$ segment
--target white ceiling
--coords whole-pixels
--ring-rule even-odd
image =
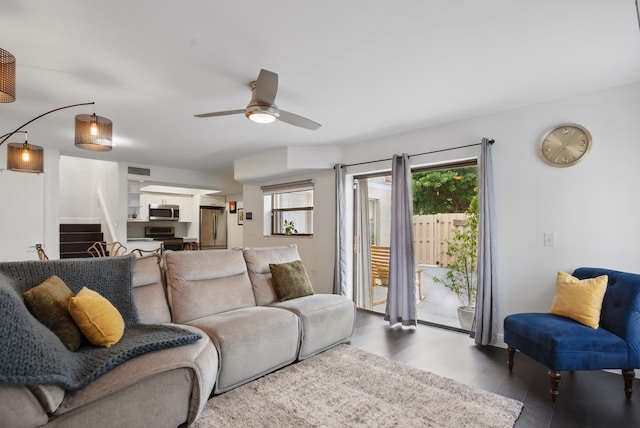
[[[408,0],[397,2],[378,0],[269,1],[171,0],[0,0],[0,46],[17,58],[17,101],[0,105],[0,134],[8,132],[39,114],[67,104],[95,101],[95,113],[113,120],[115,149],[108,153],[91,153],[73,146],[73,115],[94,112],[92,106],[53,113],[27,126],[31,143],[60,150],[61,154],[204,171],[232,172],[232,160],[281,147],[296,145],[347,144],[489,113],[640,81],[640,33],[634,0],[542,0],[525,2],[509,0]],[[279,122],[269,125],[256,125],[241,115],[201,119],[192,117],[197,113],[244,108],[250,100],[249,82],[255,80],[261,67],[279,73],[280,88],[276,100],[278,107],[322,123],[321,129],[310,131]]]

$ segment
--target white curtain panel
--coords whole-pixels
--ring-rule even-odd
[[[357,306],[369,310],[373,310],[373,298],[371,268],[370,238],[369,221],[369,210],[368,179],[358,179],[356,182],[356,194],[355,215],[356,219],[355,232],[355,267],[354,271],[355,275],[356,303]]]
[[[346,192],[345,188],[346,176],[346,168],[340,164],[335,164],[335,188],[336,210],[336,240],[334,270],[334,276],[333,293],[346,296],[351,298],[351,296],[347,296],[347,257],[346,226]]]

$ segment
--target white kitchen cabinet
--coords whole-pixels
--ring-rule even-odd
[[[151,204],[158,205],[166,205],[168,204],[167,199],[167,195],[155,193],[142,193],[146,202],[147,205]]]
[[[194,199],[192,196],[184,196],[180,198],[180,204],[179,202],[180,210],[180,222],[194,222],[195,218]]]
[[[148,221],[149,213],[149,204],[155,204],[158,202],[153,201],[152,194],[146,193],[141,193],[140,195],[141,211],[141,217],[145,220],[143,221]]]

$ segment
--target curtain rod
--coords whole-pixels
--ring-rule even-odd
[[[477,143],[450,148],[435,150],[427,152],[410,155],[409,154],[409,158],[419,156],[431,154],[453,150],[481,145],[483,143]],[[387,161],[391,161],[393,158],[385,158],[387,159],[382,159],[371,161],[362,162],[343,165],[341,165],[341,168],[345,168],[348,167],[368,164]],[[492,146],[496,141],[492,139],[488,141]]]

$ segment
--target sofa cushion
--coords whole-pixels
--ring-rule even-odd
[[[80,290],[77,295],[71,298],[69,302],[69,311],[72,317],[84,335],[93,345],[100,346],[109,347],[117,343],[123,337],[125,324],[123,318],[115,307],[106,299],[98,293],[85,287]]]
[[[171,316],[168,304],[161,265],[161,258],[157,255],[151,255],[137,258],[135,263],[132,281],[135,303],[137,308],[141,323],[148,324],[152,324],[167,323],[171,322]]]
[[[64,399],[66,391],[63,387],[53,384],[38,384],[34,385],[27,385],[27,387],[30,391],[37,399],[44,410],[50,414],[56,411]]]
[[[280,309],[269,307],[249,307],[230,311],[191,321],[188,325],[193,325],[204,331],[212,340],[219,353],[220,363],[218,378],[214,391],[216,393],[227,391],[295,361],[298,353],[300,336],[300,321],[294,313]]]
[[[301,261],[297,260],[289,263],[272,264],[268,264],[272,275],[273,286],[279,301],[284,301],[314,294],[313,288],[306,271]]]
[[[81,332],[69,313],[68,306],[70,298],[73,297],[73,293],[61,278],[54,275],[35,287],[23,293],[23,297],[25,304],[29,310],[39,321],[56,334],[66,348],[73,352],[79,348],[82,342],[83,337]]]
[[[245,262],[241,250],[204,250],[195,252],[191,251],[181,252],[166,251],[164,255],[167,281],[167,290],[173,321],[177,323],[185,323],[200,318],[244,307],[256,306]]]
[[[278,300],[272,282],[272,275],[268,264],[275,264],[291,262],[297,260],[301,260],[297,250],[297,246],[293,243],[292,245],[276,247],[244,248],[243,252],[257,305],[266,305]]]
[[[533,358],[550,369],[559,371],[609,369],[633,367],[630,363],[627,343],[620,337],[603,328],[593,329],[571,319],[550,314],[540,313],[520,313],[507,316],[504,321],[504,342]]]
[[[48,421],[48,416],[44,408],[42,408],[36,397],[32,394],[26,386],[22,385],[12,385],[0,384],[0,407],[1,423],[3,427],[39,427],[45,425]]]
[[[558,272],[556,283],[556,293],[551,307],[549,313],[570,318],[587,326],[595,329],[599,327],[600,314],[603,300],[607,287],[608,276],[604,275],[593,278],[588,278],[581,280],[570,275],[564,272]]]
[[[316,294],[280,302],[273,302],[270,306],[289,310],[296,314],[302,321],[302,331],[300,349],[298,359],[302,360],[340,343],[346,342],[351,336],[354,330],[355,312],[355,306],[353,302],[344,296],[332,294]]]

